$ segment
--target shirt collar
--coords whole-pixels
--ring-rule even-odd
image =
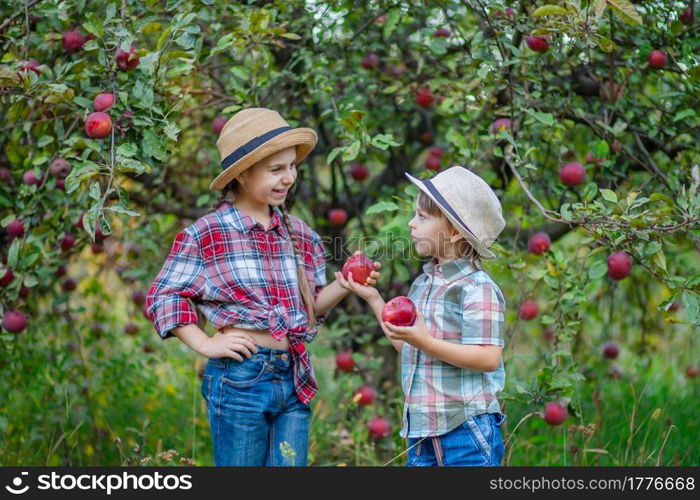
[[[459,278],[473,273],[476,269],[467,259],[457,259],[439,264],[437,263],[437,259],[433,258],[432,260],[423,265],[423,271],[427,274],[444,277],[448,281],[453,281]]]
[[[247,233],[255,229],[256,230],[264,231],[263,225],[227,201],[222,204],[222,209],[225,219],[229,221],[238,232]],[[283,236],[281,216],[278,207],[273,207],[273,212],[272,219],[267,231],[275,230],[279,234]]]

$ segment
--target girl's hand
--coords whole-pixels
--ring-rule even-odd
[[[335,277],[341,287],[354,293],[366,301],[369,301],[374,298],[379,297],[379,293],[374,286],[381,274],[377,271],[381,266],[380,262],[375,261],[374,264],[375,271],[372,271],[370,275],[367,279],[365,286],[354,281],[352,274],[350,272],[347,281],[341,272],[335,272]]]
[[[415,324],[412,326],[396,326],[386,321],[382,322],[382,328],[391,340],[407,342],[415,347],[420,349],[422,345],[429,340],[432,339],[421,311],[417,311],[417,316]]]
[[[212,337],[208,337],[198,351],[199,353],[208,358],[216,358],[229,357],[239,361],[243,361],[243,356],[250,358],[252,354],[258,352],[257,346],[250,335],[229,328],[226,333],[222,333],[222,330],[217,330]]]

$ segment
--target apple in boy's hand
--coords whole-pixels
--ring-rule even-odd
[[[347,280],[349,279],[349,274],[352,273],[354,283],[355,282],[364,285],[374,269],[374,264],[372,260],[367,257],[364,253],[357,253],[352,256],[346,261],[341,270],[344,278]]]
[[[413,326],[417,318],[417,312],[414,302],[409,298],[404,296],[400,296],[392,299],[385,304],[381,314],[382,320],[396,326]]]

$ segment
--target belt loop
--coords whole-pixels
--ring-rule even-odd
[[[438,466],[445,466],[444,461],[443,451],[441,443],[439,436],[432,436],[432,440],[434,452],[437,460]]]

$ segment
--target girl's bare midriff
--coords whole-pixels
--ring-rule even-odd
[[[276,349],[289,350],[289,342],[287,338],[284,338],[280,341],[275,340],[267,330],[252,330],[240,328],[224,328],[223,331],[224,334],[230,331],[237,331],[242,332],[253,338],[253,340],[257,345]]]

